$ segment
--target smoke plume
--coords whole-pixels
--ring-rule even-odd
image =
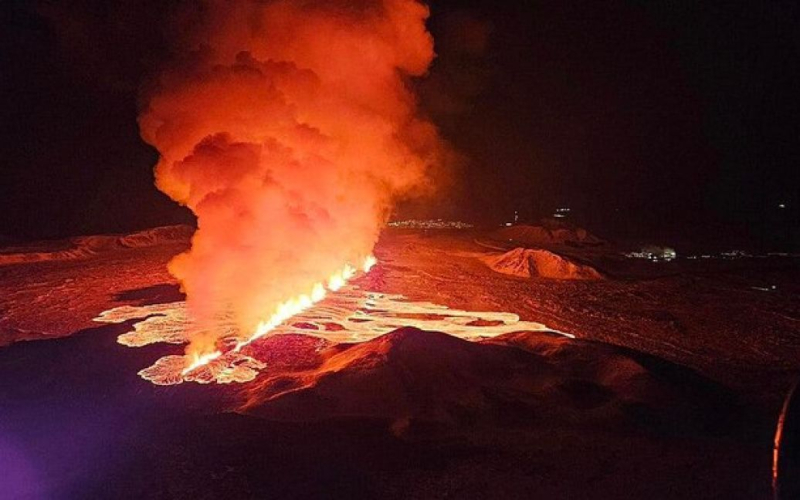
[[[139,122],[143,138],[159,150],[161,156],[155,170],[157,186],[174,200],[191,208],[199,223],[190,250],[171,261],[170,270],[184,288],[196,332],[190,350],[196,352],[211,349],[218,336],[213,324],[222,316],[231,314],[243,335],[247,335],[283,301],[306,292],[348,263],[356,264],[369,255],[393,205],[398,199],[431,191],[430,172],[449,155],[434,126],[420,115],[408,80],[425,74],[434,56],[432,38],[425,28],[428,8],[415,0],[208,0],[179,15],[174,24],[177,34],[171,64],[161,71],[145,95]]]

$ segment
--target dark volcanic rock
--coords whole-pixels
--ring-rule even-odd
[[[327,347],[300,340],[303,336],[276,337],[270,350],[283,351],[279,343],[293,346],[293,356],[316,361],[304,364],[308,369],[302,370],[295,366],[282,370],[274,364],[251,383],[243,387],[247,401],[240,411],[275,420],[314,420],[343,417],[383,418],[398,421],[438,421],[463,424],[478,420],[533,425],[563,425],[570,422],[588,425],[622,426],[635,424],[660,430],[690,430],[704,428],[720,409],[703,400],[705,393],[684,391],[678,379],[672,380],[653,372],[623,350],[607,345],[577,340],[545,332],[517,332],[478,343],[469,342],[441,333],[408,328],[401,329],[361,344],[343,344]]]
[[[185,225],[158,227],[125,235],[103,235],[81,236],[58,241],[32,243],[15,247],[8,247],[0,249],[0,265],[40,262],[45,261],[67,261],[85,259],[100,254],[110,253],[116,250],[128,248],[141,248],[167,244],[188,244],[195,229]]]
[[[586,230],[561,223],[550,222],[541,226],[525,225],[516,225],[503,228],[496,231],[493,236],[498,239],[505,240],[512,240],[516,242],[531,246],[565,245],[578,246],[592,246],[601,245],[603,241]]]

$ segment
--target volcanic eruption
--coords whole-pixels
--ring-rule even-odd
[[[425,26],[428,8],[415,0],[316,0],[234,1],[210,0],[178,13],[173,24],[172,57],[145,90],[139,121],[142,137],[161,153],[155,172],[157,188],[193,211],[199,223],[190,249],[172,260],[169,269],[185,290],[192,324],[186,371],[220,356],[221,321],[232,321],[236,326],[236,350],[322,298],[328,290],[336,290],[360,268],[367,270],[374,262],[371,251],[396,199],[431,191],[431,170],[443,164],[450,153],[433,124],[420,115],[409,82],[425,74],[434,57],[433,41]]]

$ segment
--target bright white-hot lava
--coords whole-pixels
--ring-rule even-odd
[[[518,331],[546,331],[572,337],[569,333],[555,331],[540,323],[521,320],[516,314],[504,312],[472,311],[454,309],[434,303],[409,301],[405,296],[363,290],[351,282],[334,293],[322,286],[312,289],[312,305],[265,332],[261,339],[283,335],[307,335],[320,338],[322,342],[343,343],[356,343],[369,341],[403,326],[412,326],[423,330],[441,332],[466,340],[480,340]],[[252,380],[268,367],[255,333],[248,339],[237,339],[237,328],[231,317],[222,318],[219,328],[221,338],[234,339],[226,345],[234,346],[228,350],[211,352],[192,366],[187,367],[187,356],[179,355],[164,356],[138,373],[141,377],[157,385],[171,385],[185,382],[210,383],[244,383]],[[139,306],[121,306],[104,312],[94,321],[117,324],[137,319],[132,331],[119,335],[118,341],[125,346],[136,347],[157,343],[184,344],[191,341],[191,324],[185,302]]]
[[[238,352],[244,347],[267,334],[292,317],[308,309],[325,298],[328,290],[335,292],[339,290],[351,279],[356,275],[356,269],[348,264],[347,264],[328,279],[327,289],[320,283],[315,284],[310,292],[290,299],[280,304],[272,315],[266,320],[260,322],[254,332],[246,339],[238,341],[233,350],[234,352]],[[187,366],[183,370],[181,374],[185,375],[221,357],[224,353],[218,349],[210,352],[198,352],[192,353]],[[365,273],[369,272],[377,262],[376,258],[370,255],[364,259],[361,268]]]
[[[373,256],[368,256],[365,260],[363,264],[362,269],[365,273],[370,271],[375,264],[377,263],[377,259]]]

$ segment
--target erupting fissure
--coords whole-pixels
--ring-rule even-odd
[[[325,298],[328,291],[335,292],[339,290],[351,279],[356,275],[357,270],[347,263],[342,269],[329,278],[327,288],[320,283],[315,284],[311,292],[286,301],[279,305],[275,313],[267,321],[261,321],[255,331],[248,338],[238,341],[233,350],[237,352],[254,341],[262,337],[292,317],[308,309]],[[194,353],[190,359],[190,362],[182,372],[183,376],[196,369],[206,365],[223,355],[221,349],[205,353]],[[364,259],[360,270],[367,274],[377,262],[376,258],[370,255]]]
[[[237,332],[254,332],[234,348],[238,349],[341,287],[361,269],[367,269],[376,262],[370,255],[397,200],[431,193],[442,166],[455,157],[432,123],[420,114],[410,81],[425,76],[434,56],[433,41],[425,26],[430,9],[418,0],[336,0],[314,1],[280,0],[202,0],[179,4],[169,38],[172,57],[145,87],[139,121],[142,137],[161,153],[155,172],[157,187],[196,214],[198,227],[189,250],[170,261],[169,269],[185,290],[190,336],[187,373],[224,355],[219,342],[231,334],[219,325],[233,323]]]

